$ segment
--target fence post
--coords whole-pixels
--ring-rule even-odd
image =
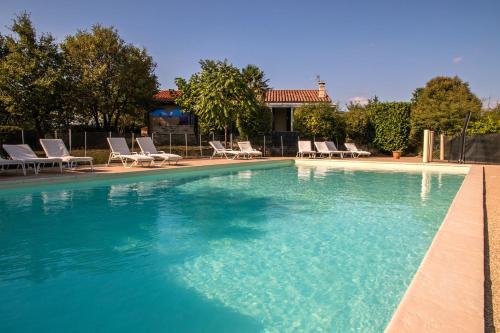
[[[230,133],[230,149],[234,148],[233,147],[233,135],[234,134]]]
[[[57,135],[57,130],[55,130],[54,133],[54,138],[57,139],[58,138]]]
[[[85,130],[84,135],[84,155],[86,158],[87,154],[86,156],[87,148],[87,133]]]
[[[169,133],[169,152],[171,155],[172,151],[172,147],[171,143],[172,135],[170,131]]]
[[[212,134],[212,141],[215,141],[215,137],[213,131]]]
[[[429,130],[424,130],[423,147],[422,155],[423,159],[423,163],[428,163],[429,161],[429,139],[430,135],[429,134]]]
[[[433,160],[433,155],[434,137],[434,131],[430,130],[432,131],[429,131],[429,162],[432,162]]]
[[[202,137],[200,133],[199,135],[199,141],[200,153],[200,157],[203,157],[202,142]]]
[[[281,136],[280,135],[281,145],[281,155],[283,158],[284,154],[283,141],[283,137]]]
[[[26,143],[25,142],[24,134],[24,130],[22,128],[21,130],[22,144]]]
[[[156,133],[152,132],[151,137],[154,144],[154,134]]]
[[[263,155],[266,156],[266,138],[264,134],[263,149]]]
[[[134,150],[134,137],[135,135],[132,131],[131,143],[132,153]]]
[[[445,151],[444,134],[440,134],[440,160],[443,161],[444,159]]]
[[[188,154],[188,144],[187,133],[185,133],[185,155],[187,158]]]
[[[113,137],[112,136],[112,134],[110,130],[109,132],[109,138]]]
[[[72,149],[72,132],[71,127],[68,131],[68,135],[69,147],[69,151],[71,155]]]

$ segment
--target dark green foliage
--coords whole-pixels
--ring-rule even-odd
[[[15,18],[10,28],[12,35],[0,37],[0,119],[3,124],[20,124],[27,129],[34,129],[41,134],[64,123],[64,118],[62,114],[62,99],[63,79],[61,72],[62,59],[53,37],[49,34],[43,34],[38,37],[27,13],[23,13]]]
[[[311,104],[306,104],[294,110],[294,129],[300,133],[307,136],[314,136],[343,141],[345,137],[345,122],[344,115],[340,112],[338,110],[337,106],[326,103],[309,103]]]
[[[353,141],[357,143],[365,145],[371,143],[374,137],[374,129],[368,111],[368,107],[373,103],[378,102],[374,99],[370,99],[368,105],[362,105],[354,103],[347,104],[347,111],[345,115],[346,129],[346,135],[348,140]]]
[[[483,111],[480,117],[474,121],[469,124],[468,130],[468,134],[483,134],[500,133],[500,103],[494,109]]]
[[[255,66],[250,65],[241,71],[227,61],[200,60],[201,71],[192,75],[188,82],[181,78],[176,78],[176,83],[182,94],[176,101],[181,106],[197,115],[202,133],[209,133],[224,130],[227,134],[229,129],[236,126],[240,135],[251,135],[269,131],[271,122],[269,116],[268,111],[263,108],[262,99],[263,93],[267,87],[267,82],[262,71]]]
[[[375,130],[375,136],[373,142],[375,146],[386,152],[397,151],[404,151],[408,148],[408,144],[410,129],[410,116],[411,104],[407,102],[384,102],[382,103],[373,103],[368,106],[368,111]]]
[[[466,114],[470,111],[473,112],[473,119],[478,115],[481,109],[481,101],[470,90],[469,85],[457,77],[436,77],[429,81],[424,88],[419,88],[415,90],[412,100],[411,137],[413,145],[420,145],[424,129],[429,129],[449,135],[459,133],[462,128]]]
[[[146,51],[124,42],[115,29],[95,25],[90,32],[86,31],[79,31],[76,35],[67,37],[62,46],[67,84],[70,88],[66,97],[67,107],[80,123],[91,124],[99,129],[112,130],[132,125],[137,121],[142,124],[142,116],[151,102],[151,97],[157,90],[158,85],[154,70],[156,65]]]

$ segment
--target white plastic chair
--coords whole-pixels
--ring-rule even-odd
[[[140,137],[136,139],[136,140],[143,154],[149,156],[153,157],[153,159],[161,161],[160,166],[162,166],[166,163],[170,164],[172,162],[178,163],[178,161],[183,158],[179,155],[166,153],[163,151],[159,151],[157,150],[151,137]]]
[[[120,160],[125,168],[129,168],[140,164],[142,167],[146,162],[150,167],[154,161],[153,157],[142,154],[134,153],[130,151],[126,142],[125,138],[121,137],[116,137],[114,138],[107,138],[107,140],[111,150],[107,165],[108,165],[114,160]],[[128,161],[132,161],[133,163],[127,164]]]
[[[72,168],[79,163],[89,163],[92,171],[93,171],[93,157],[76,157],[71,155],[67,149],[64,143],[61,139],[40,139],[40,143],[48,158],[61,158],[63,162],[67,164],[71,168]]]

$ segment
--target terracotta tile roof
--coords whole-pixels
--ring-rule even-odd
[[[268,103],[296,103],[319,102],[332,102],[330,97],[328,96],[320,98],[318,95],[318,90],[282,90],[270,89],[266,91],[265,102]]]
[[[181,95],[180,91],[171,89],[167,90],[162,90],[153,96],[153,100],[155,101],[162,102],[175,102],[175,99]]]
[[[327,94],[326,97],[320,98],[318,95],[318,90],[310,89],[312,90],[286,90],[270,89],[266,91],[265,100],[266,103],[296,103],[319,102],[332,102],[330,97]],[[154,101],[163,102],[175,102],[175,99],[181,95],[181,91],[170,89],[168,90],[163,90],[154,95],[153,98]]]

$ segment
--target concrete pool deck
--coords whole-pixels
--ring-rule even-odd
[[[499,283],[500,235],[500,166],[492,166],[472,165],[446,217],[412,282],[387,328],[385,332],[485,332],[494,332],[494,325],[499,326],[500,287]],[[63,175],[53,170],[43,172],[38,176],[30,175],[25,177],[13,172],[0,173],[0,189],[33,185],[42,182],[53,182],[92,179],[113,178],[129,174],[165,172],[165,170],[194,169],[279,161],[290,161],[294,158],[268,158],[260,160],[235,160],[215,159],[183,160],[179,166],[167,166],[163,168],[131,168],[98,166],[93,173],[80,169],[73,171],[65,171]],[[299,163],[324,165],[332,163],[342,167],[377,168],[406,171],[414,169],[441,170],[456,170],[462,174],[464,166],[448,163],[437,163],[423,164],[419,158],[404,158],[397,160],[381,157],[359,159],[309,160],[304,159]],[[488,222],[485,229],[484,212]],[[484,201],[483,186],[486,188]]]

